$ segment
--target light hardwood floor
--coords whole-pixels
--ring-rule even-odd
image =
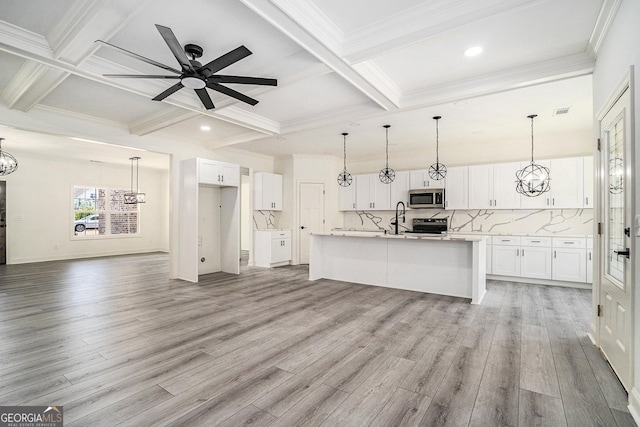
[[[0,266],[0,405],[64,405],[65,426],[247,425],[260,426],[468,426],[596,426],[634,425],[626,407],[627,397],[605,361],[586,336],[591,298],[590,291],[492,281],[482,306],[475,306],[462,299],[325,280],[309,282],[305,266],[266,269],[243,267],[239,276],[220,273],[204,276],[198,284],[168,280],[168,256],[164,253],[21,265]]]

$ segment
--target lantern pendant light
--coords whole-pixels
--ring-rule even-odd
[[[347,187],[351,185],[352,181],[352,175],[347,172],[346,163],[346,137],[349,133],[342,133],[343,137],[343,151],[344,167],[343,172],[339,174],[337,180],[339,185],[343,187]]]
[[[16,158],[7,152],[2,150],[2,142],[5,138],[0,138],[0,176],[8,175],[12,173],[17,169],[18,165]]]
[[[138,188],[139,180],[138,161],[142,158],[138,157],[133,157],[128,160],[131,160],[131,177],[130,192],[124,194],[124,204],[140,204],[146,202],[146,193],[140,193]],[[135,191],[133,190],[134,174],[134,160],[135,162],[135,169],[136,173],[135,184]]]
[[[388,163],[388,144],[389,146],[388,137],[388,132],[391,125],[384,125],[385,130],[386,134],[386,161],[385,168],[379,172],[379,178],[382,183],[389,184],[394,181],[395,177],[395,171],[389,168]]]
[[[433,118],[436,122],[436,163],[431,165],[428,170],[428,173],[431,179],[436,180],[441,180],[445,178],[447,171],[446,165],[439,163],[439,141],[438,122],[441,116],[434,116]]]
[[[531,163],[522,169],[516,172],[516,191],[521,194],[528,197],[536,197],[550,190],[550,172],[549,168],[543,166],[535,163],[533,155],[534,151],[533,119],[538,116],[534,114],[527,116],[531,121]]]

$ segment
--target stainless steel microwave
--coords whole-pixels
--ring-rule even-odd
[[[444,189],[422,189],[418,190],[409,190],[409,200],[408,207],[413,209],[426,208],[444,208]]]

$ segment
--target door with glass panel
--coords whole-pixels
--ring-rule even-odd
[[[602,231],[600,242],[600,303],[601,308],[600,327],[600,339],[601,349],[627,390],[632,386],[631,370],[632,323],[632,291],[630,250],[631,246],[631,199],[633,172],[631,166],[630,94],[628,88],[600,121],[601,137],[601,161],[600,168],[602,179],[599,184]]]

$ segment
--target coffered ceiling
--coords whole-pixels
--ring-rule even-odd
[[[273,156],[293,154],[341,154],[341,132],[351,132],[350,152],[354,159],[372,157],[371,141],[383,138],[382,124],[391,123],[396,152],[409,152],[435,144],[431,115],[443,115],[442,129],[457,148],[510,139],[516,132],[527,131],[526,114],[540,114],[541,137],[591,136],[592,121],[590,78],[606,26],[620,3],[615,0],[353,0],[149,0],[0,0],[0,99],[5,111],[49,111],[126,127],[132,135],[194,142],[210,148],[232,147]],[[185,88],[159,102],[150,100],[173,84],[176,80],[111,79],[102,74],[171,74],[163,70],[94,42],[99,39],[175,68],[180,68],[154,24],[170,27],[182,44],[193,43],[204,47],[203,64],[243,44],[254,53],[222,70],[226,74],[276,78],[279,86],[228,85],[260,101],[255,107],[209,90],[216,109],[206,110],[192,90]],[[483,46],[482,54],[468,58],[462,53],[471,46]],[[555,108],[570,107],[569,115],[553,116]],[[199,130],[201,125],[209,125],[210,131]],[[0,115],[0,124],[10,124]]]

